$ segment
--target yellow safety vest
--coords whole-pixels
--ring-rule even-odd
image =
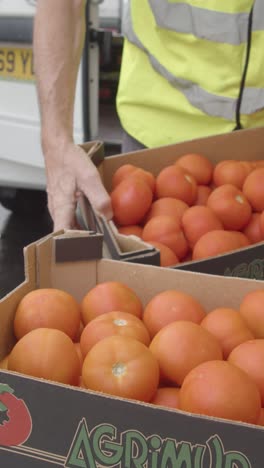
[[[123,128],[132,136],[148,147],[153,147],[206,136],[228,132],[236,128],[250,128],[264,125],[264,0],[129,0],[127,4],[124,28],[125,42],[117,100],[117,109]]]

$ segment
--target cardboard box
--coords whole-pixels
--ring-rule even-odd
[[[152,246],[136,236],[125,236],[119,233],[113,221],[108,221],[103,217],[96,213],[86,198],[80,197],[77,209],[77,218],[80,225],[84,230],[88,230],[103,235],[104,238],[103,247],[104,258],[107,258],[116,260],[160,266],[160,256],[159,251]]]
[[[190,414],[123,399],[5,371],[0,371],[0,384],[8,384],[14,391],[14,395],[26,405],[32,421],[32,427],[27,440],[20,446],[0,446],[0,466],[4,468],[37,468],[50,465],[71,468],[119,467],[124,468],[136,467],[155,468],[169,467],[178,468],[261,468],[263,464],[263,448],[264,432],[263,427]],[[13,345],[13,318],[17,304],[26,293],[34,289],[44,287],[57,287],[69,292],[80,300],[87,291],[98,283],[110,280],[123,281],[133,288],[145,305],[154,294],[169,288],[176,288],[191,294],[202,302],[207,312],[218,305],[237,307],[244,294],[262,286],[261,282],[244,279],[213,276],[105,259],[96,259],[95,252],[102,252],[102,235],[71,231],[48,236],[29,246],[24,250],[26,281],[0,301],[0,358],[4,357]],[[2,429],[0,425],[0,445]]]
[[[242,130],[231,133],[199,139],[153,149],[148,149],[126,154],[108,157],[102,160],[98,157],[96,162],[106,189],[110,192],[112,176],[117,168],[126,163],[135,165],[151,172],[156,175],[165,167],[175,162],[177,158],[187,153],[198,152],[210,159],[215,164],[225,159],[242,160],[259,160],[264,159],[264,128]],[[179,264],[174,268],[185,270],[219,275],[252,278],[260,280],[264,280],[264,244],[260,243],[234,252],[204,260]],[[99,231],[104,233],[106,243],[113,258],[121,258],[115,243],[119,246],[122,253],[122,260],[127,260],[126,255],[128,249],[130,262],[133,253],[133,249],[128,240],[124,241],[124,236],[118,234],[113,223],[109,223],[102,218],[98,218]],[[155,256],[155,251],[152,247],[146,248],[146,244],[141,243],[140,262],[144,261],[144,256],[148,263],[156,264],[160,261]],[[133,261],[137,261],[137,251],[134,256]]]

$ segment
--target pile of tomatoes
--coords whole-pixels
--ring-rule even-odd
[[[139,401],[183,411],[260,425],[264,425],[264,318],[263,313],[264,289],[259,289],[246,293],[236,309],[221,306],[209,311],[193,296],[185,292],[169,289],[155,294],[145,305],[134,290],[124,283],[113,281],[107,281],[96,285],[86,293],[80,303],[67,292],[51,288],[35,290],[26,294],[17,307],[14,319],[14,331],[16,342],[9,354],[2,361],[0,367],[27,375],[76,386],[110,395]]]
[[[175,160],[174,164],[165,167],[155,176],[150,172],[131,164],[120,166],[113,175],[111,197],[115,222],[120,233],[136,235],[160,250],[161,266],[171,266],[181,262],[203,259],[235,250],[263,241],[264,237],[264,161],[246,161],[224,160],[214,165],[209,159],[200,154],[185,154]]]

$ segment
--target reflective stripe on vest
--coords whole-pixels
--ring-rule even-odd
[[[185,3],[171,3],[166,0],[148,0],[155,18],[156,24],[161,28],[170,30],[181,33],[193,34],[196,37],[216,42],[238,45],[247,41],[247,29],[249,13],[229,13],[214,11],[203,8],[196,7]],[[254,22],[252,30],[264,30],[264,1],[259,2],[258,13]]]
[[[133,44],[146,53],[151,64],[155,71],[168,81],[171,85],[181,92],[192,105],[203,112],[211,116],[223,118],[229,120],[235,120],[237,99],[214,94],[207,91],[192,81],[175,76],[158,61],[156,57],[147,50],[135,33],[132,21],[131,6],[127,4],[127,10],[124,16],[125,20],[123,24],[123,31],[126,38]],[[264,88],[250,88],[244,87],[243,98],[240,110],[242,114],[248,115],[256,112],[264,108]],[[256,10],[254,10],[254,20],[255,30],[259,23],[263,23],[260,29],[264,29],[264,18],[257,20],[262,10],[264,17],[264,0],[256,0]],[[150,4],[154,3],[158,4],[159,0],[149,0]],[[178,4],[171,4],[174,8],[180,5]],[[212,13],[206,10],[207,15]]]

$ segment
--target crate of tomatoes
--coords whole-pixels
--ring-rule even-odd
[[[131,257],[131,249],[126,249],[124,237],[135,237],[150,245],[145,249],[146,263],[153,248],[160,253],[160,266],[213,274],[246,277],[260,279],[264,278],[264,252],[263,248],[264,228],[264,128],[243,130],[227,134],[209,137],[163,147],[108,157],[99,164],[104,184],[111,196],[114,216],[111,222],[101,221],[106,241],[110,246],[114,239],[120,245],[123,256],[128,252]]]
[[[41,239],[25,248],[25,281],[0,301],[0,466],[40,467],[52,464],[67,467],[186,467],[191,468],[224,467],[257,468],[263,465],[264,409],[264,323],[263,312],[264,290],[262,281],[240,278],[232,278],[101,258],[103,235],[80,231],[62,232]]]

